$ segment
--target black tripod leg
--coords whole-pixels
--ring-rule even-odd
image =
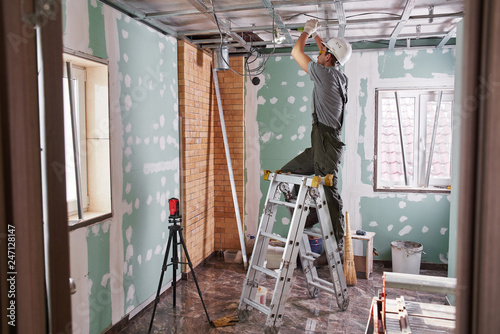
[[[209,323],[210,324],[211,324],[211,320],[210,319],[204,302],[202,296],[201,291],[198,284],[194,271],[191,260],[190,260],[186,246],[182,235],[181,230],[179,232],[179,237],[184,250],[185,255],[192,274],[193,276],[194,281],[196,285],[198,292],[200,298]]]
[[[164,274],[167,268],[167,261],[170,247],[171,243],[174,233],[170,233],[168,241],[165,255],[164,259],[161,273],[156,296],[152,315],[149,328],[148,333],[150,333],[152,328],[153,323],[156,309],[159,299],[159,295],[161,290]],[[174,280],[175,282],[175,278],[174,276]],[[175,272],[174,275],[175,277]]]
[[[177,233],[178,229],[176,225],[172,225],[174,226],[168,227],[171,228],[171,234],[173,234],[173,241],[172,250],[173,258],[172,256],[173,272],[173,279],[172,283],[173,289],[173,308],[177,307],[176,306],[176,284],[177,286],[176,279],[179,260],[178,255],[177,245],[178,245],[177,237]]]

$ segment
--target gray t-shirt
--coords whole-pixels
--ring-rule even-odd
[[[347,90],[348,80],[346,76],[338,67],[333,66],[325,67],[312,61],[308,65],[310,79],[314,82],[314,86],[312,96],[312,105],[313,113],[316,113],[319,122],[323,124],[331,127],[337,130],[341,129],[343,121],[343,117],[344,105],[347,101]]]

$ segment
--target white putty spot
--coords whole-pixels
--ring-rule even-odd
[[[158,136],[154,136],[153,139],[153,143],[156,144],[158,143],[159,139],[159,137]]]
[[[275,61],[277,62],[281,61],[282,58],[280,57],[275,57]]]
[[[388,224],[387,230],[390,231],[392,230],[394,226],[391,224],[389,226]]]
[[[131,85],[131,77],[127,74],[124,79],[124,82],[126,87],[130,87]]]
[[[146,257],[146,261],[150,261],[152,257],[152,251],[150,248],[147,252]]]
[[[127,274],[128,276],[132,276],[133,274],[133,266],[131,265],[129,265]]]
[[[422,194],[409,193],[408,196],[408,200],[412,202],[417,202],[421,201],[426,198],[426,195]]]
[[[282,138],[282,134],[278,135],[277,134],[276,139],[279,140]]]
[[[164,222],[166,219],[166,210],[162,210],[161,215],[161,222]]]
[[[125,108],[127,111],[130,110],[130,109],[132,105],[132,99],[130,95],[126,95],[124,99],[124,104]]]
[[[266,102],[265,98],[263,96],[259,96],[257,100],[257,104],[260,105],[264,105]]]
[[[399,203],[399,207],[402,209],[406,207],[406,202],[404,201],[400,201]]]
[[[95,8],[97,8],[97,0],[91,0],[91,5]]]
[[[128,62],[128,56],[125,52],[123,55],[123,60],[124,58],[125,62]]]
[[[308,97],[307,96],[303,96],[302,99],[305,103],[306,102],[308,101]]]
[[[287,82],[282,82],[281,85],[283,86],[287,85]]]
[[[400,230],[398,234],[401,236],[408,234],[412,229],[413,228],[409,225],[406,226],[402,229]]]
[[[159,124],[158,123],[154,123],[153,126],[153,127],[156,131],[159,127]]]
[[[379,199],[384,199],[388,197],[387,194],[381,194],[379,195],[378,196]]]
[[[401,216],[399,220],[401,222],[403,222],[407,220],[408,218],[405,216]]]
[[[439,255],[440,261],[446,264],[448,264],[448,260],[447,255],[445,256],[444,254],[440,253]]]
[[[297,135],[293,135],[291,138],[292,141],[295,141],[297,139]]]
[[[307,128],[303,125],[301,125],[300,127],[299,125],[298,132],[300,134],[301,134],[305,133],[306,129]]]
[[[140,255],[137,256],[137,260],[139,264],[139,266],[142,262],[142,256]]]
[[[301,140],[304,138],[304,134],[302,132],[300,135],[299,133],[298,139]]]
[[[168,135],[166,143],[170,145],[173,144],[177,148],[179,148],[179,144],[177,142],[176,138],[172,137],[173,136]]]
[[[374,227],[378,226],[378,223],[375,221],[371,221],[369,224],[370,227]]]
[[[426,233],[430,230],[429,229],[427,226],[423,226],[422,231],[422,233]]]
[[[123,200],[122,203],[122,208],[123,212],[125,212],[130,215],[132,214],[132,203],[129,203],[125,200]]]
[[[295,101],[295,97],[293,96],[289,96],[291,97],[288,97],[287,101],[291,104],[293,104]]]
[[[126,231],[126,238],[129,244],[131,241],[132,233],[133,231],[131,227],[132,226],[129,226]]]
[[[305,83],[303,82],[298,82],[297,85],[297,87],[304,87],[305,85]]]
[[[414,65],[414,64],[411,60],[412,56],[410,55],[406,57],[405,56],[404,63],[404,68],[407,70],[413,69]]]
[[[440,234],[443,235],[445,235],[448,229],[449,228],[441,228],[440,230]]]
[[[131,171],[131,162],[130,163],[129,161],[125,167],[125,172],[128,173]]]
[[[136,145],[138,145],[142,143],[142,139],[138,137],[136,137]]]
[[[131,136],[129,136],[127,140],[127,144],[130,145],[134,144],[133,143],[133,137]]]
[[[127,296],[126,301],[128,302],[129,301],[133,301],[134,299],[135,292],[135,288],[133,284],[132,283],[129,287],[127,294]]]
[[[107,283],[110,278],[110,273],[105,273],[107,274],[104,274],[101,280],[101,286],[106,287]]]
[[[307,106],[303,105],[305,106],[303,106],[299,109],[302,113],[303,112],[307,111]]]
[[[163,207],[165,207],[166,202],[166,198],[165,193],[161,193],[160,198],[160,205]]]
[[[282,224],[285,225],[289,225],[290,221],[289,218],[285,217],[283,217],[282,220]]]
[[[98,224],[92,226],[92,231],[95,236],[97,236],[99,232],[100,227],[99,226]]]
[[[132,126],[131,123],[128,123],[126,127],[125,128],[125,132],[127,132],[127,133],[131,131]]]
[[[130,259],[133,255],[133,247],[130,243],[127,247],[126,252],[126,261],[129,261]]]
[[[437,202],[441,200],[443,196],[441,195],[435,195],[435,199]]]
[[[152,202],[152,197],[150,194],[147,199],[147,205],[150,205]]]
[[[157,245],[157,246],[154,253],[157,255],[161,253],[162,251],[162,247],[159,245]]]
[[[132,185],[130,184],[132,183],[128,183],[127,182],[125,191],[128,195],[130,193]]]
[[[165,121],[165,116],[162,114],[160,117],[160,126],[163,127],[164,127]]]
[[[161,53],[164,49],[164,44],[161,42],[160,41],[158,47],[159,45],[159,50]]]
[[[298,71],[298,75],[301,76],[303,76],[307,74],[307,72],[305,72],[305,71],[301,69],[301,70]]]
[[[161,178],[161,185],[164,186],[165,186],[166,182],[166,178],[167,177],[163,176]]]
[[[142,77],[140,77],[139,76],[138,81],[139,86],[142,86]]]
[[[165,149],[165,137],[162,136],[160,139],[160,149],[163,150]]]
[[[178,161],[178,157],[175,158],[169,161],[164,161],[152,163],[145,163],[143,169],[144,174],[147,175],[151,173],[161,172],[169,170],[177,170],[179,165]]]
[[[144,139],[144,143],[147,145],[149,145],[150,141],[150,139],[151,138],[147,137]]]
[[[128,157],[132,154],[132,150],[130,146],[129,146],[125,149],[124,154]]]
[[[134,205],[135,209],[138,209],[140,204],[140,202],[138,198],[136,198]]]
[[[107,233],[109,231],[110,225],[110,220],[108,220],[104,222],[101,227],[103,232],[103,233]]]
[[[265,133],[263,136],[262,134],[261,141],[265,142],[264,143],[269,141],[271,137],[272,133],[273,132],[269,132]]]
[[[276,104],[278,100],[276,97],[274,97],[270,99],[270,103],[272,104]]]
[[[122,29],[122,37],[125,39],[129,38],[128,37],[128,32],[127,31]]]

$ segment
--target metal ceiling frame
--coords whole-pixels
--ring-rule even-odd
[[[400,20],[396,27],[393,31],[390,38],[389,46],[389,50],[393,50],[398,36],[401,31],[406,25],[413,9],[414,9],[415,4],[416,0],[407,0],[405,7]]]

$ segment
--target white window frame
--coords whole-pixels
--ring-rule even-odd
[[[441,88],[421,89],[394,89],[388,88],[380,89],[376,89],[375,148],[375,154],[374,163],[375,167],[374,178],[374,191],[393,191],[416,192],[448,192],[451,185],[451,170],[449,178],[438,179],[433,177],[429,177],[429,184],[427,185],[427,174],[428,163],[427,159],[430,154],[430,143],[433,139],[427,140],[427,112],[424,110],[428,102],[434,102],[437,104],[441,91],[441,108],[447,103],[451,103],[450,124],[450,134],[451,136],[452,117],[454,105],[454,93],[452,88],[446,87]],[[396,99],[395,91],[400,102],[406,98],[410,98],[414,99],[413,130],[413,147],[407,147],[404,137],[402,142],[405,143],[405,150],[409,148],[413,149],[413,156],[409,157],[414,161],[406,161],[406,166],[408,170],[411,163],[413,165],[413,174],[407,173],[407,184],[405,184],[404,175],[402,180],[395,181],[383,180],[380,174],[382,169],[381,145],[380,144],[382,139],[381,122],[382,105],[385,98],[389,98]],[[443,116],[443,108],[440,112],[440,120]],[[429,131],[433,132],[433,123]],[[402,144],[399,137],[399,145]],[[404,109],[401,105],[399,109]],[[404,156],[408,160],[408,156]]]

